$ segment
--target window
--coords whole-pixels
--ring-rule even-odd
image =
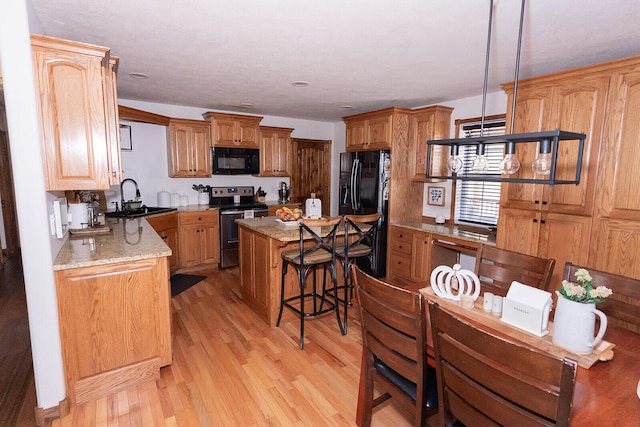
[[[498,220],[501,182],[456,181],[455,223],[459,223],[480,226],[496,226]],[[504,145],[499,144],[485,146],[485,154],[489,164],[487,174],[500,175],[499,163],[502,159],[504,154]],[[480,136],[481,123],[480,118],[463,120],[456,120],[458,137],[475,137]],[[484,136],[503,135],[505,132],[505,117],[501,116],[494,116],[485,119],[484,130]],[[470,173],[473,161],[476,155],[475,146],[461,146],[458,151],[463,163],[463,170],[457,175],[462,175]]]

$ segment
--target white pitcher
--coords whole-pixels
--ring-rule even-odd
[[[576,354],[588,354],[592,353],[594,347],[602,340],[607,327],[607,318],[605,314],[595,308],[595,303],[581,303],[569,300],[565,298],[556,290],[557,299],[557,303],[555,311],[552,338],[554,343]],[[594,339],[595,319],[597,315],[600,319],[600,328]]]

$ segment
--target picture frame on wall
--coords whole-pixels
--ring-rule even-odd
[[[120,136],[121,150],[124,151],[132,151],[131,125],[126,125],[120,124],[119,127],[120,132]]]
[[[441,186],[428,186],[427,191],[428,197],[427,204],[437,206],[444,206],[445,202],[446,188]]]

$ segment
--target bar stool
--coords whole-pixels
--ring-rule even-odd
[[[347,334],[347,311],[353,297],[354,288],[353,279],[351,275],[351,265],[358,259],[367,257],[371,268],[375,264],[377,255],[376,246],[376,242],[380,226],[380,218],[382,214],[378,213],[362,215],[343,215],[345,237],[344,244],[340,245],[336,250],[336,255],[341,263],[343,270],[343,284],[336,287],[335,293],[331,291],[326,291],[327,295],[332,296],[336,304],[339,324],[343,335]],[[343,306],[343,322],[340,321],[340,302]],[[339,290],[344,290],[343,298],[340,298],[338,294]]]
[[[341,222],[341,217],[330,219],[302,219],[298,220],[299,228],[299,237],[300,241],[299,248],[282,252],[281,256],[283,261],[282,270],[281,295],[280,309],[276,326],[279,326],[282,316],[284,307],[289,308],[300,316],[300,349],[304,348],[304,317],[311,317],[326,313],[336,309],[336,305],[330,301],[326,299],[326,270],[329,269],[334,290],[337,294],[336,253],[336,240],[337,230]],[[285,298],[285,279],[289,264],[296,269],[300,291],[298,295]],[[318,293],[316,278],[316,269],[319,265],[323,267],[323,274],[322,293]],[[313,289],[305,293],[307,277],[313,269]],[[305,312],[305,299],[311,299],[313,310]],[[305,239],[310,240],[312,244],[305,247]],[[337,313],[338,323],[340,327],[340,319]],[[299,308],[292,304],[299,303]],[[327,307],[323,307],[326,302]]]

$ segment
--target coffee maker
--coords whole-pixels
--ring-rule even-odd
[[[280,181],[278,188],[279,188],[278,192],[279,196],[278,202],[282,204],[287,203],[289,202],[289,198],[290,192],[288,185],[286,182],[282,181],[281,183]]]

